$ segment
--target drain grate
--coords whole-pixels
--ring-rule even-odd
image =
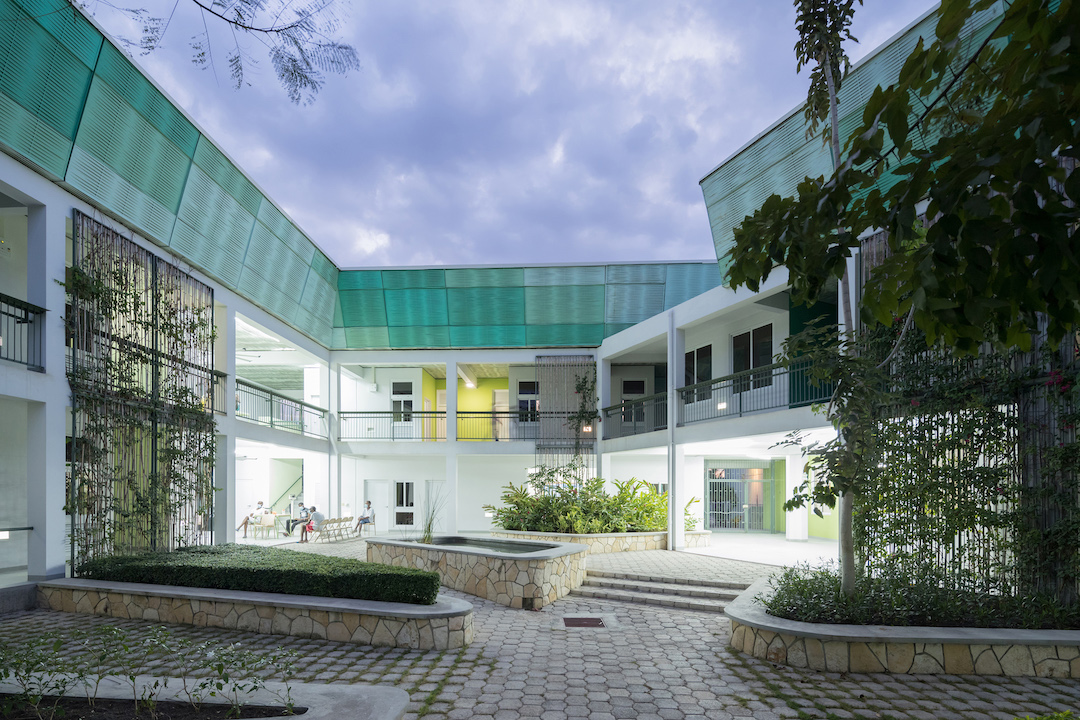
[[[594,628],[601,628],[606,626],[603,619],[599,617],[566,617],[562,619],[565,627]]]

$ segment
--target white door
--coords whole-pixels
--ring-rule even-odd
[[[438,417],[436,435],[437,439],[446,439],[446,389],[440,389],[436,391],[436,412],[443,414]]]
[[[511,439],[509,435],[509,389],[497,389],[492,391],[493,395],[492,402],[493,411],[492,420],[492,436],[494,440],[504,440]]]
[[[391,483],[387,480],[365,480],[365,496],[358,507],[363,507],[363,502],[370,499],[375,515],[376,531],[384,532],[392,527],[393,519],[390,505],[391,501],[390,487]]]

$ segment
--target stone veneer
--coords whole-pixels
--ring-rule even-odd
[[[586,546],[590,554],[667,549],[667,532],[646,532],[591,534],[571,534],[505,530],[497,529],[490,532],[491,537],[525,540],[535,540],[581,544]],[[712,531],[706,530],[686,531],[686,548],[709,547]]]
[[[834,625],[784,620],[767,614],[756,598],[768,589],[768,580],[753,585],[725,610],[731,621],[730,647],[773,663],[828,672],[1018,676],[1080,678],[1080,631],[1026,630],[983,628],[940,628]]]
[[[473,606],[464,600],[440,596],[435,605],[427,606],[345,599],[98,581],[77,579],[38,582],[38,605],[52,610],[207,627],[217,627],[269,634],[424,650],[461,648],[469,644],[473,636]]]
[[[587,550],[583,545],[561,543],[554,549],[518,554],[511,554],[465,548],[454,545],[430,545],[414,542],[372,538],[367,541],[367,560],[371,562],[429,570],[439,573],[442,585],[513,608],[539,609],[565,596],[584,582]]]

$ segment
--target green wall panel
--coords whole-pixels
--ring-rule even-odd
[[[510,326],[450,326],[450,346],[463,348],[474,347],[526,347],[526,328],[520,324]]]
[[[63,179],[73,143],[6,95],[0,94],[0,142],[12,151],[38,166],[54,180]]]
[[[380,271],[371,271],[343,270],[338,275],[338,280],[337,285],[339,290],[381,289],[383,287],[382,280],[382,275]]]
[[[314,246],[292,222],[268,199],[264,199],[259,208],[258,219],[264,224],[295,253],[306,263],[310,263],[315,251]]]
[[[397,326],[444,326],[448,324],[446,291],[442,289],[413,289],[409,290],[388,290],[384,291],[388,324],[392,327]]]
[[[534,267],[524,268],[524,281],[526,286],[575,285],[603,285],[606,281],[606,272],[604,266],[558,266],[554,267]]]
[[[74,138],[83,100],[91,81],[91,68],[59,41],[8,0],[0,0],[0,92],[8,96],[44,123],[69,140]]]
[[[292,321],[298,306],[296,294],[284,291],[278,287],[274,280],[258,274],[250,268],[245,267],[241,275],[238,288],[243,294],[257,302],[259,306],[287,321]]]
[[[664,303],[665,309],[669,309],[720,285],[721,281],[720,271],[717,264],[712,263],[706,264],[684,264],[672,265],[668,267]]]
[[[635,323],[609,323],[605,324],[604,335],[606,338],[623,331],[633,326]]]
[[[606,284],[640,283],[663,284],[666,280],[666,266],[651,264],[630,264],[628,265],[609,265],[605,267],[606,273],[605,280]]]
[[[293,297],[295,302],[299,301],[303,292],[309,270],[307,263],[293,253],[290,248],[260,223],[256,222],[249,241],[246,245],[246,254],[242,256],[244,261],[245,272],[250,269],[272,282],[276,289],[282,290]]]
[[[658,314],[664,311],[665,288],[664,284],[617,284],[607,286],[605,291],[606,301],[605,323],[636,323]]]
[[[346,327],[344,331],[345,341],[349,348],[365,348],[384,349],[390,347],[389,330],[385,325],[378,327]]]
[[[7,16],[7,9],[14,10],[18,5],[26,15],[33,17],[34,23],[42,28],[87,67],[94,67],[102,41],[102,36],[82,14],[74,11],[67,0],[0,0],[0,5],[5,7],[4,15]],[[18,25],[19,32],[25,32],[29,29],[24,25]]]
[[[222,281],[231,287],[239,290],[239,282],[243,266],[239,260],[241,248],[223,246],[208,239],[182,221],[176,221],[169,248],[180,254],[191,262]]]
[[[316,250],[311,261],[311,267],[326,281],[336,288],[339,271],[329,258],[320,251]]]
[[[437,288],[445,287],[444,269],[417,269],[415,270],[386,270],[382,271],[383,286],[388,289]]]
[[[301,306],[296,309],[292,324],[298,329],[327,347],[332,347],[334,340],[333,329],[326,317],[314,315]]]
[[[196,166],[191,166],[178,214],[179,218],[205,238],[213,238],[222,249],[234,253],[236,262],[243,262],[245,250],[248,246],[255,220],[236,200]]]
[[[310,268],[300,304],[305,311],[322,320],[328,328],[333,322],[337,290],[323,279],[315,270]]]
[[[593,286],[534,286],[525,288],[526,312],[526,323],[530,325],[545,324],[561,324],[572,318],[583,323],[594,323],[602,326],[604,319],[605,285]]]
[[[244,176],[206,136],[200,135],[193,156],[194,162],[210,177],[236,200],[250,214],[257,217],[264,197],[251,181]]]
[[[101,161],[78,147],[73,147],[65,184],[72,189],[100,206],[108,209],[114,215],[152,240],[161,244],[167,244],[167,240],[173,232],[175,217],[171,210],[133,186]]]
[[[445,270],[445,279],[446,287],[451,288],[506,287],[521,287],[524,283],[524,270],[520,268],[451,268]]]
[[[110,43],[104,43],[95,72],[100,77],[145,119],[189,157],[194,155],[200,134],[193,124],[144,76]]]
[[[342,314],[342,320],[345,327],[358,326],[374,326],[387,325],[385,298],[382,290],[339,290],[338,297]]]
[[[527,345],[539,347],[552,346],[597,346],[604,340],[604,326],[600,324],[564,325],[527,326],[526,331]]]
[[[395,348],[440,348],[450,346],[449,329],[445,325],[437,326],[389,327],[389,334],[390,345]]]
[[[523,287],[480,287],[478,288],[450,288],[446,291],[447,295],[449,322],[451,326],[504,325],[519,325],[525,323],[525,294]]]
[[[76,139],[76,145],[86,150],[103,161],[134,186],[152,197],[164,206],[174,211],[178,208],[191,160],[143,118],[100,78],[95,78],[91,86],[83,116]]]

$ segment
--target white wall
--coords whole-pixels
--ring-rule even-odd
[[[536,370],[535,366],[510,366],[508,370],[509,388],[509,404],[511,409],[516,410],[518,407],[518,383],[522,381],[536,381]]]
[[[273,498],[268,497],[270,490],[269,472],[270,459],[267,455],[260,457],[245,457],[236,459],[236,517],[234,525],[239,523],[243,516],[248,514],[254,510],[257,502],[261,500],[266,504],[271,502]]]
[[[482,505],[489,504],[498,507],[503,488],[510,482],[521,486],[528,478],[528,469],[534,466],[535,459],[534,455],[520,456],[458,456],[458,529],[464,531],[488,531],[494,527],[491,518],[486,517]]]
[[[24,300],[27,300],[27,257],[28,251],[26,210],[21,208],[0,208],[0,293]]]
[[[655,370],[653,366],[624,366],[620,365],[611,367],[611,384],[612,404],[622,403],[622,380],[643,380],[645,384],[645,395],[651,395],[655,393]]]
[[[27,473],[28,469],[27,446],[28,411],[26,401],[0,398],[0,499],[0,527],[27,527]],[[28,533],[23,531],[9,533],[6,539],[0,539],[0,570],[11,568],[24,568],[27,564],[27,545]]]
[[[393,482],[410,481],[415,482],[414,491],[415,511],[418,528],[427,501],[426,492],[428,480],[444,481],[446,474],[446,458],[442,455],[418,456],[343,456],[341,476],[342,514],[357,516],[356,509],[362,506],[367,497],[366,481],[390,481],[391,504],[393,501]],[[391,519],[380,513],[377,519],[377,528],[380,533],[394,529]],[[347,513],[343,503],[350,503]]]

